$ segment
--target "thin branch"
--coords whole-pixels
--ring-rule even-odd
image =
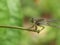
[[[7,28],[18,29],[29,31],[36,32],[37,32],[38,34],[39,30],[35,30],[22,27],[16,26],[10,26],[0,25],[0,28]]]

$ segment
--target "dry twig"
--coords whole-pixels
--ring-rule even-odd
[[[39,30],[35,30],[27,28],[16,26],[12,26],[0,25],[0,28],[6,28],[17,29],[29,31],[36,32],[37,32],[38,34]]]

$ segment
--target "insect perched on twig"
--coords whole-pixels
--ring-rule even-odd
[[[45,19],[41,18],[32,18],[32,21],[30,21],[34,24],[29,28],[31,28],[35,27],[34,30],[38,30],[38,32],[38,33],[45,28],[43,25],[46,25],[47,23]],[[37,25],[38,26],[43,27],[41,28],[43,29],[39,30],[38,29]],[[45,23],[44,24],[44,22],[45,22]]]
[[[32,21],[30,21],[34,24],[29,28],[31,28],[35,27],[34,31],[35,30],[39,29],[36,27],[39,26],[43,28],[40,30],[38,30],[38,33],[44,29],[45,27],[42,25],[48,25],[48,26],[60,28],[60,27],[59,25],[58,27],[56,22],[60,21],[59,20],[51,19],[51,15],[48,13],[44,13],[42,16],[42,18],[32,18]],[[60,23],[59,22],[59,24],[60,24]]]

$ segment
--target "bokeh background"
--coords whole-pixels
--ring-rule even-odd
[[[48,12],[49,11],[50,12],[52,17],[54,17],[51,19],[55,19],[59,20],[60,18],[60,0],[0,0],[0,25],[8,25],[15,26],[19,26],[23,27],[23,26],[27,27],[31,25],[30,22],[30,21],[23,20],[27,17],[31,18],[33,17],[37,17],[41,16],[41,12],[45,12],[44,11]],[[60,29],[58,28],[57,28],[50,26],[45,26],[44,24],[45,29],[38,34],[35,32],[26,31],[22,30],[15,29],[1,28],[0,29],[0,45],[60,45]],[[60,25],[60,22],[58,21],[56,21],[56,26]],[[30,20],[28,18],[26,19]],[[55,23],[50,23],[53,24]]]

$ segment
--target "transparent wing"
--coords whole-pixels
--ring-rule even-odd
[[[56,28],[60,28],[60,20],[56,20],[58,19],[54,20],[48,20],[48,26],[55,27]]]

